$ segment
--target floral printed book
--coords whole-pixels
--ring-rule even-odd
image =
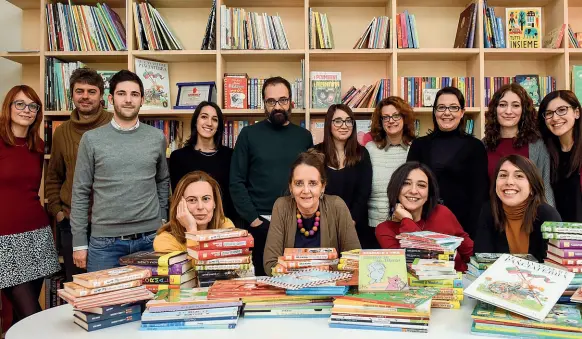
[[[407,271],[405,253],[405,249],[386,249],[382,250],[361,250],[359,258],[359,273],[358,288],[360,292],[402,291],[408,289],[407,276]]]
[[[351,277],[351,273],[334,271],[310,270],[303,270],[275,277],[256,277],[257,282],[263,283],[291,290],[295,290],[308,287],[313,287],[335,281],[348,279]]]
[[[468,296],[537,321],[543,321],[573,279],[574,273],[569,272],[542,264],[522,259],[508,254],[504,254],[478,277],[464,292]]]

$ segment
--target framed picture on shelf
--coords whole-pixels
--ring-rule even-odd
[[[215,82],[183,82],[175,84],[178,86],[178,93],[174,109],[195,109],[197,105],[204,101],[212,102],[216,102],[216,86]]]

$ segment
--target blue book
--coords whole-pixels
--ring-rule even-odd
[[[105,320],[115,318],[119,318],[123,316],[130,315],[137,313],[141,313],[142,304],[135,304],[131,305],[120,305],[106,308],[105,312],[102,314],[96,314],[87,312],[79,311],[75,311],[73,315],[87,323],[91,323]]]
[[[90,323],[87,323],[80,318],[74,317],[74,323],[83,328],[89,332],[123,324],[135,321],[139,321],[141,318],[141,314],[140,312],[132,314],[123,316]]]
[[[361,330],[380,330],[384,331],[405,332],[428,333],[428,329],[421,329],[401,328],[397,327],[377,326],[358,325],[346,324],[330,322],[329,325],[330,328],[356,329]]]
[[[141,325],[140,330],[145,331],[156,331],[163,330],[161,331],[173,330],[177,330],[200,329],[232,329],[236,328],[237,323],[230,323],[226,324],[203,324],[191,325],[169,326],[157,326],[159,327]]]
[[[287,290],[286,293],[288,295],[293,295],[298,296],[296,295],[311,296],[338,296],[345,295],[350,287],[346,286],[325,286],[323,287],[312,287],[304,288],[297,290]]]

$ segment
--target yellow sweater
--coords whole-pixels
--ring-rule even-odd
[[[162,232],[156,236],[153,243],[154,251],[167,253],[175,251],[186,251],[188,246],[197,246],[197,241],[187,240],[187,244],[181,243],[169,232]],[[225,218],[225,222],[222,224],[220,228],[234,228],[234,224],[229,218]]]

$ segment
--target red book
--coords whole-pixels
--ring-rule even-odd
[[[245,237],[241,237],[226,239],[222,239],[213,241],[203,242],[199,242],[196,246],[192,246],[191,248],[197,250],[225,249],[236,249],[254,247],[254,238],[250,235]]]
[[[223,257],[238,256],[246,255],[250,254],[250,248],[246,248],[242,249],[238,249],[218,250],[191,250],[187,253],[193,258],[197,260],[205,260],[219,258]]]

